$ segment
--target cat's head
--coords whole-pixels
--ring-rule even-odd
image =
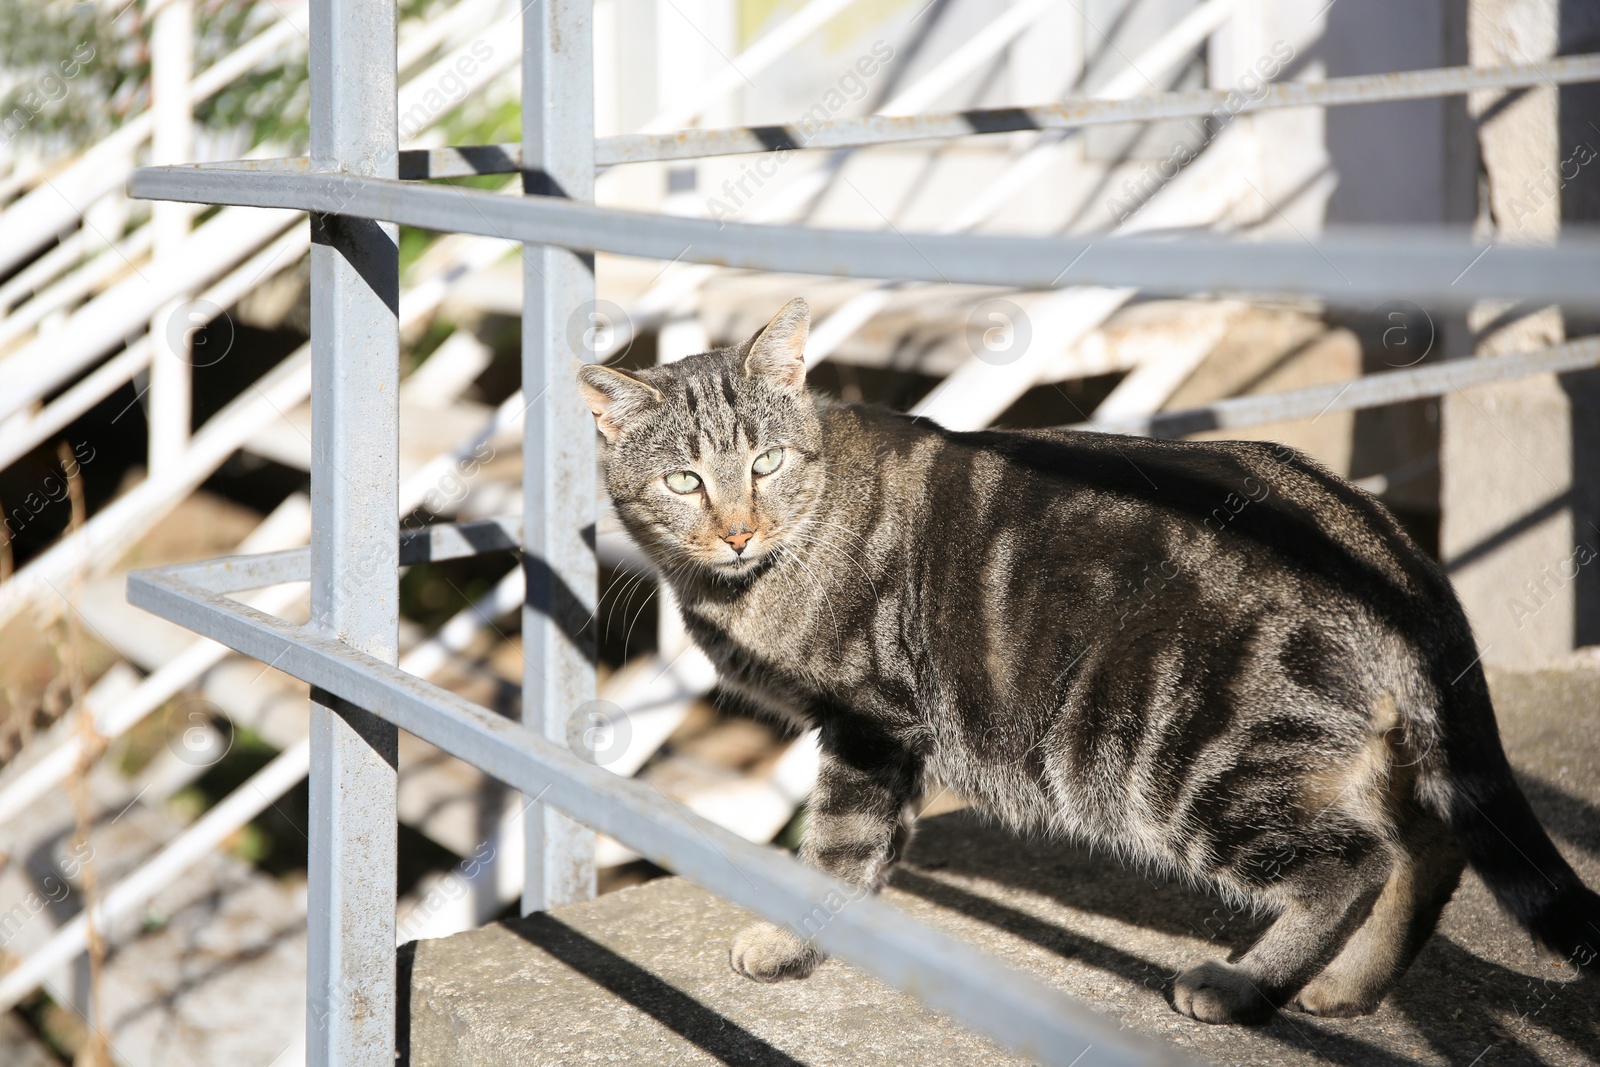
[[[749,342],[636,372],[587,365],[578,372],[580,390],[605,440],[604,467],[608,489],[624,525],[664,566],[685,563],[731,579],[753,571],[796,532],[816,506],[822,487],[820,428],[815,406],[805,387],[804,346],[810,325],[806,302],[796,298]]]

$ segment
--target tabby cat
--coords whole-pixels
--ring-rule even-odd
[[[638,372],[586,365],[580,388],[605,440],[605,479],[622,523],[672,586],[690,634],[718,666],[722,686],[759,707],[820,730],[822,760],[801,855],[810,864],[869,891],[880,886],[910,832],[908,804],[935,780],[1020,830],[1066,834],[1203,884],[1277,918],[1236,960],[1204,962],[1176,977],[1175,1009],[1209,1023],[1259,1023],[1285,1004],[1319,1015],[1370,1013],[1419,952],[1469,861],[1505,907],[1545,946],[1593,974],[1600,937],[1600,903],[1551,843],[1510,774],[1469,623],[1446,578],[1375,499],[1291,449],[1265,443],[1160,441],[1068,431],[954,432],[913,416],[811,396],[804,385],[808,307],[795,299],[748,343]],[[808,976],[823,955],[794,931],[760,923],[734,940],[732,967],[759,982]]]

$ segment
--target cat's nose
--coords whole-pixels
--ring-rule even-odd
[[[741,524],[737,527],[731,528],[722,538],[736,553],[741,555],[753,535],[753,531]]]

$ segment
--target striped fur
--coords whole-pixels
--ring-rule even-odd
[[[1178,977],[1174,1006],[1207,1022],[1258,1022],[1297,995],[1300,1009],[1331,1015],[1370,1012],[1420,950],[1469,860],[1511,911],[1549,947],[1592,970],[1600,906],[1544,835],[1509,774],[1469,625],[1446,579],[1376,500],[1283,445],[1237,442],[1169,442],[1060,431],[958,433],[902,414],[815,398],[803,390],[804,303],[793,302],[752,342],[633,374],[589,366],[579,377],[606,439],[606,481],[623,523],[672,584],[691,634],[718,665],[724,687],[761,709],[820,729],[823,757],[802,858],[867,890],[880,886],[910,829],[905,806],[929,782],[939,782],[1020,830],[1067,834],[1277,913],[1275,924],[1236,961],[1206,963]],[[800,932],[761,926],[740,935],[733,965],[758,980],[804,977],[822,957]],[[784,449],[778,470],[758,477],[750,465],[770,447]],[[700,491],[673,493],[664,477],[692,470]]]

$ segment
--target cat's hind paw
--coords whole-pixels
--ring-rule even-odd
[[[1367,1015],[1375,1011],[1382,999],[1383,990],[1366,990],[1334,973],[1325,971],[1303,988],[1289,1005],[1296,1010],[1316,1016],[1339,1018]]]
[[[1209,1023],[1256,1024],[1266,1022],[1277,1011],[1273,1004],[1240,969],[1212,960],[1187,970],[1177,977],[1174,989],[1174,1008],[1189,1017]]]
[[[790,932],[770,923],[762,922],[746,928],[735,937],[730,956],[732,967],[737,973],[759,982],[774,982],[789,979],[807,978],[826,957],[822,952]]]

